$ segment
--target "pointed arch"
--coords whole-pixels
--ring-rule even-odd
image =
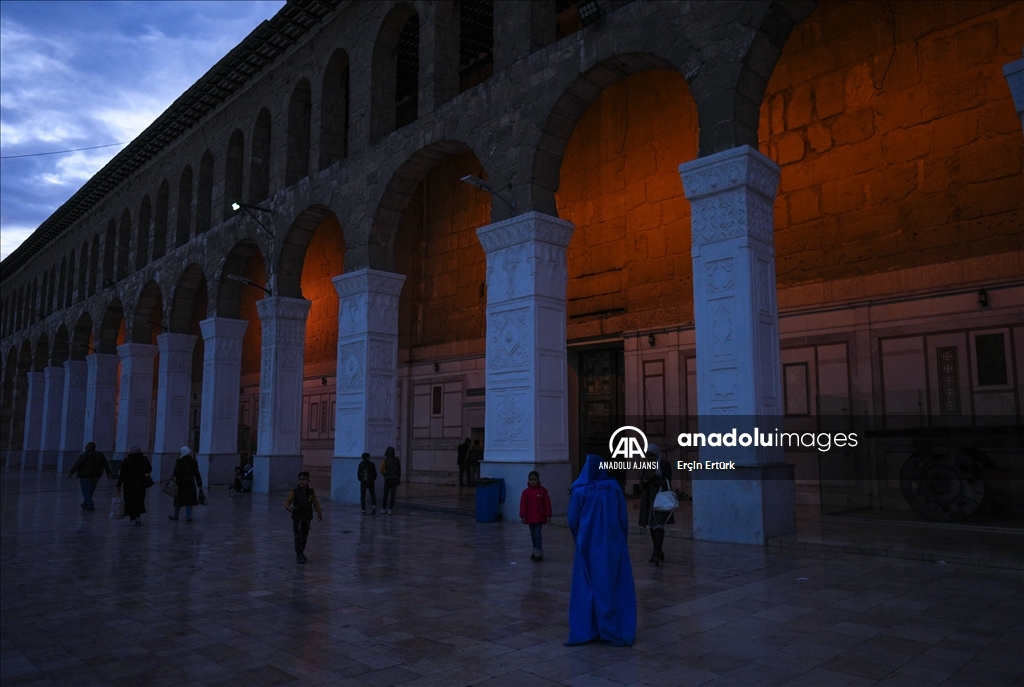
[[[271,117],[268,108],[262,108],[257,116],[253,131],[250,164],[249,202],[255,204],[267,199],[270,191],[271,135]]]
[[[243,201],[244,135],[240,129],[235,129],[230,138],[225,159],[225,187],[223,209],[223,218],[226,221],[236,213],[232,208],[232,203]]]
[[[167,245],[168,216],[169,208],[169,185],[166,179],[162,181],[157,193],[156,208],[154,219],[152,258],[155,261],[165,256]]]
[[[204,297],[207,292],[207,280],[202,268],[193,262],[187,266],[176,283],[172,296],[170,317],[167,324],[169,331],[176,333],[191,333],[194,311],[197,306],[196,300],[198,295]],[[205,303],[201,306],[205,313]]]
[[[140,207],[136,243],[136,251],[135,270],[141,270],[148,264],[149,258],[150,236],[150,227],[152,216],[152,211],[150,198],[148,194],[143,197]]]
[[[67,326],[65,324],[61,324],[55,335],[50,358],[49,366],[58,367],[62,367],[64,362],[69,358],[69,338]]]
[[[177,212],[177,226],[175,246],[179,247],[186,244],[189,240],[191,232],[191,215],[193,175],[191,166],[187,165],[180,175]]]
[[[377,141],[389,133],[415,120],[418,115],[419,67],[419,18],[412,4],[404,2],[393,7],[383,21],[377,35],[373,51],[371,93],[371,141]]]
[[[289,101],[287,152],[285,175],[285,186],[291,186],[309,175],[310,134],[311,114],[311,91],[310,82],[305,78],[301,78],[294,88]]]
[[[202,157],[200,163],[197,190],[196,215],[196,236],[205,233],[211,228],[212,216],[212,201],[214,181],[214,169],[215,161],[212,152],[207,148]]]
[[[117,256],[116,281],[120,281],[126,278],[129,274],[129,261],[131,234],[131,223],[132,223],[130,211],[126,208],[122,213],[118,237]]]
[[[335,162],[346,157],[348,152],[349,116],[349,59],[345,50],[339,49],[332,54],[326,68],[322,87],[321,106],[320,170],[325,169]]]
[[[161,289],[158,283],[150,279],[142,288],[136,301],[132,330],[132,339],[133,343],[155,344],[157,335],[163,330],[163,310]]]
[[[120,298],[115,298],[108,303],[101,321],[98,342],[94,347],[97,353],[110,354],[116,354],[118,342],[124,323],[124,308]]]

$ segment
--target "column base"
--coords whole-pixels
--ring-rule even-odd
[[[570,461],[546,462],[510,462],[485,460],[481,463],[480,472],[482,478],[501,478],[505,480],[506,496],[505,503],[498,505],[503,519],[518,523],[519,517],[520,495],[527,486],[529,472],[536,470],[540,476],[541,485],[547,489],[551,500],[553,513],[560,515],[567,513],[568,499],[568,491],[572,482],[572,473]]]
[[[297,485],[297,473],[303,470],[303,456],[256,455],[253,460],[253,483],[252,492],[266,494],[273,492],[290,490]],[[238,459],[236,455],[236,463]]]
[[[59,450],[57,453],[57,471],[64,474],[68,473],[75,462],[82,452],[82,448],[78,450]]]
[[[794,465],[777,464],[760,466],[737,466],[735,470],[723,471],[694,471],[690,473],[693,493],[693,539],[698,540],[763,546],[768,538],[795,532],[795,498]]]
[[[176,460],[180,457],[180,451],[175,451],[171,452],[155,452],[151,454],[150,460],[153,469],[151,475],[154,482],[159,483],[163,480],[168,479],[173,471]]]
[[[360,490],[360,485],[357,479],[358,467],[361,461],[361,457],[340,457],[334,456],[331,463],[331,480],[330,501],[349,504],[359,504]],[[378,473],[377,486],[378,493],[382,490],[383,478]],[[375,458],[374,463],[379,472],[381,458]]]
[[[39,450],[22,450],[22,469],[38,470],[39,464]]]
[[[55,469],[58,463],[58,458],[59,452],[55,450],[40,450],[38,456],[38,467],[39,471]]]
[[[240,465],[238,453],[230,453],[226,454],[197,454],[197,460],[205,488],[214,485],[230,485],[234,478],[234,468]],[[168,477],[173,470],[173,462],[167,466],[163,466],[167,471]]]

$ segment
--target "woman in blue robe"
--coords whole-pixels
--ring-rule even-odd
[[[637,616],[635,588],[627,546],[628,518],[624,494],[616,481],[600,465],[602,457],[588,454],[583,471],[572,486],[567,520],[576,544],[569,609],[569,636],[566,646],[598,641],[611,646],[631,646],[635,640]]]

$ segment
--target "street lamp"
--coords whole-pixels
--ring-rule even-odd
[[[225,277],[229,280],[237,282],[258,288],[262,290],[269,295],[272,296],[272,292],[268,288],[240,275],[230,274]]]
[[[472,175],[468,175],[459,179],[463,182],[485,191],[502,201],[510,208],[512,216],[516,216],[516,207],[514,202],[507,199],[495,191],[492,185],[487,181]]]

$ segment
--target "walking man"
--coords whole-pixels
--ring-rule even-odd
[[[95,510],[93,496],[100,477],[105,473],[109,479],[111,475],[108,462],[104,454],[96,450],[96,446],[92,441],[85,445],[85,450],[76,461],[69,472],[69,477],[73,477],[77,473],[79,477],[80,486],[83,497],[82,510],[89,511]]]

